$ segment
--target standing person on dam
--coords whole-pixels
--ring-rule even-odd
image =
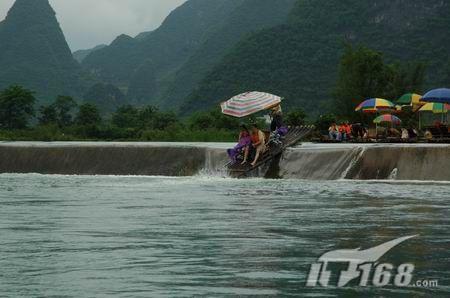
[[[281,105],[276,105],[271,111],[270,116],[272,120],[270,125],[271,139],[272,140],[277,143],[281,143],[280,139],[285,136],[288,132],[288,128],[284,125],[282,109],[281,110]]]

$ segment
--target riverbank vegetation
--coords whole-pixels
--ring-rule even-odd
[[[223,115],[218,109],[213,111],[196,113],[186,118],[182,118],[171,112],[160,111],[157,107],[150,106],[136,107],[129,105],[122,106],[108,116],[101,116],[98,107],[90,103],[78,104],[73,98],[66,96],[58,96],[53,103],[35,109],[34,105],[36,101],[33,92],[20,86],[12,86],[0,92],[0,139],[10,141],[150,141],[208,142],[235,141],[237,132],[241,124],[248,124],[258,122],[263,126],[262,120],[257,118],[246,119],[245,122]],[[303,123],[305,115],[300,109],[288,114],[288,121],[293,125]]]
[[[50,104],[36,108],[37,101],[33,92],[20,86],[12,86],[0,92],[0,139],[14,141],[95,141],[99,140],[110,141],[175,141],[206,142],[235,141],[242,120],[223,115],[218,108],[211,111],[195,113],[184,117],[169,111],[162,111],[153,106],[142,106],[122,105],[108,114],[101,114],[99,107],[91,102],[78,102],[70,96],[59,96]],[[370,120],[365,115],[353,112],[357,104],[367,98],[374,97],[383,97],[393,100],[408,92],[421,93],[426,66],[422,63],[386,63],[382,53],[361,46],[355,47],[346,45],[340,61],[339,72],[335,88],[326,105],[317,106],[319,116],[313,119],[307,115],[301,107],[290,107],[285,113],[285,121],[287,125],[297,126],[307,124],[314,124],[320,130],[326,130],[331,122],[356,121],[370,124]],[[246,125],[259,120],[261,126],[265,126],[263,118],[244,119]],[[417,121],[410,114],[411,121]]]

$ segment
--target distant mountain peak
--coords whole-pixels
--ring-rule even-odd
[[[112,46],[117,45],[123,44],[127,44],[134,41],[134,40],[131,36],[124,34],[120,34],[111,44]]]
[[[31,25],[33,21],[51,18],[55,17],[56,13],[51,6],[48,0],[16,0],[15,2],[9,11],[5,21],[9,21],[16,18],[23,20],[27,20],[27,22],[23,22],[21,23]]]
[[[38,97],[49,101],[59,94],[65,94],[74,96],[79,95],[82,88],[81,69],[73,57],[62,30],[57,20],[56,15],[48,0],[16,0],[1,25],[0,36],[0,89],[12,84],[19,84],[37,92]]]

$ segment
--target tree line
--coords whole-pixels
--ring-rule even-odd
[[[10,140],[68,141],[73,140],[119,140],[142,141],[235,141],[237,132],[242,124],[241,120],[223,115],[218,108],[211,111],[194,113],[190,117],[182,118],[172,112],[160,111],[157,107],[151,106],[138,107],[130,105],[121,106],[109,116],[103,118],[97,106],[91,103],[83,103],[79,104],[70,96],[59,96],[50,104],[35,108],[37,101],[33,92],[20,86],[14,85],[0,92],[0,138]],[[288,118],[291,124],[296,125],[304,123],[305,114],[301,111],[293,111]],[[259,120],[253,117],[245,120],[246,125]]]
[[[186,118],[172,112],[160,111],[156,106],[139,106],[125,105],[118,108],[109,116],[103,118],[96,104],[88,103],[79,104],[70,96],[58,96],[53,103],[35,108],[37,101],[33,92],[20,86],[11,86],[0,92],[0,138],[15,140],[127,140],[154,141],[234,141],[242,120],[223,115],[218,108],[211,111],[194,113]],[[315,124],[319,130],[325,130],[330,123],[339,121],[362,122],[370,126],[370,119],[363,115],[354,111],[355,107],[366,98],[375,97],[382,97],[393,100],[408,92],[422,93],[426,65],[422,63],[387,63],[382,53],[363,46],[346,46],[339,65],[339,73],[334,90],[326,106],[318,107],[323,112],[315,119],[309,119],[301,107],[291,108],[285,115],[285,122],[289,125]],[[257,118],[245,119],[247,123],[257,121]],[[416,121],[413,114],[410,121]]]

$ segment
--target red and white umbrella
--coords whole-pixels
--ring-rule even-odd
[[[221,106],[223,114],[232,116],[240,118],[248,116],[256,113],[262,111],[269,109],[278,105],[281,103],[282,99],[281,97],[271,94],[262,92],[255,91],[253,92],[247,92],[236,96],[227,101],[222,103]]]

